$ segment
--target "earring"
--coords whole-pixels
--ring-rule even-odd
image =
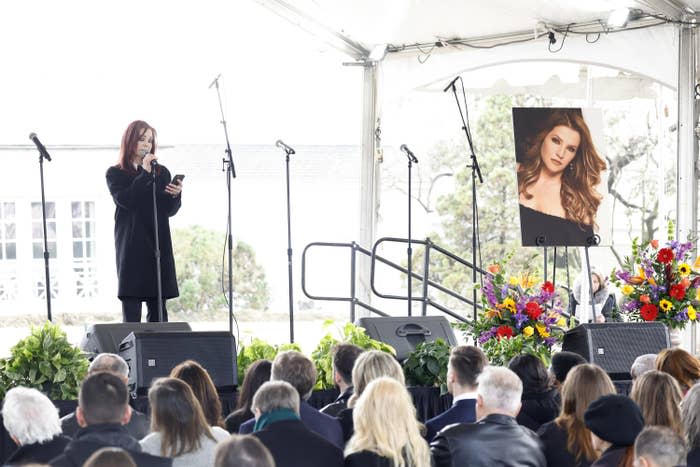
[[[574,163],[570,163],[567,165],[567,169],[569,172],[573,172],[574,169],[573,164]]]

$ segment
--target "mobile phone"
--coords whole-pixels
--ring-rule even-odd
[[[176,174],[173,178],[171,182],[171,183],[175,183],[180,184],[181,182],[185,177],[185,175],[181,174]]]

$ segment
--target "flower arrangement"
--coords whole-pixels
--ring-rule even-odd
[[[700,283],[700,275],[697,271],[700,264],[699,257],[692,266],[689,262],[693,243],[689,241],[684,243],[672,240],[661,246],[658,240],[651,240],[640,245],[636,238],[632,245],[632,254],[624,260],[623,269],[614,271],[611,277],[612,282],[619,288],[625,297],[625,302],[621,308],[633,321],[659,321],[674,329],[683,329],[689,321],[695,321],[697,317],[696,307],[699,303]]]
[[[503,264],[497,263],[487,267],[491,275],[485,275],[481,298],[485,310],[475,324],[473,329],[492,365],[507,365],[511,358],[524,352],[534,354],[548,364],[551,359],[551,347],[561,341],[567,321],[562,315],[561,303],[553,284],[548,281],[540,284],[538,280],[529,274],[522,274],[518,277],[506,278]]]

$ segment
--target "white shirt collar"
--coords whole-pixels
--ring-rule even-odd
[[[477,392],[467,392],[453,397],[453,405],[459,401],[461,400],[472,399],[477,399]]]

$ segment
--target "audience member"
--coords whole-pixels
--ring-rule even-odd
[[[129,435],[125,427],[131,415],[131,409],[128,403],[129,397],[124,379],[110,372],[98,372],[90,375],[82,382],[79,395],[78,407],[76,411],[76,418],[81,428],[67,446],[61,455],[53,459],[49,464],[53,467],[81,467],[90,455],[99,449],[105,447],[119,447],[129,452],[138,467],[172,466],[172,460],[142,453],[138,440]]]
[[[633,363],[630,369],[630,373],[633,381],[640,377],[643,374],[649,371],[656,369],[656,362],[657,354],[644,354],[637,357]]]
[[[221,442],[217,447],[214,467],[276,467],[271,453],[259,439],[252,435],[232,435],[228,439]]]
[[[634,458],[634,445],[636,437],[644,429],[644,421],[641,410],[631,398],[622,395],[613,394],[600,397],[591,403],[583,415],[586,426],[592,433],[592,444],[597,451],[601,452],[601,456],[593,463],[591,467],[632,467]]]
[[[246,421],[252,419],[254,416],[251,409],[251,405],[253,396],[259,387],[265,382],[270,380],[272,362],[269,360],[262,359],[254,362],[247,368],[238,396],[236,410],[227,416],[225,420],[225,424],[226,430],[230,433],[238,433],[241,424]]]
[[[405,380],[402,368],[393,355],[377,350],[372,350],[363,353],[358,357],[353,368],[352,377],[354,392],[348,401],[348,408],[341,411],[337,416],[342,426],[342,435],[345,443],[350,439],[354,431],[353,414],[353,410],[355,403],[369,383],[376,378],[383,376],[392,377],[405,386]]]
[[[21,465],[29,463],[45,463],[61,454],[70,440],[62,434],[57,408],[53,404],[45,395],[33,388],[17,387],[8,390],[3,403],[2,412],[3,424],[8,434],[18,447],[5,462],[9,465]]]
[[[353,392],[352,379],[352,372],[356,359],[364,350],[354,344],[342,343],[335,346],[332,351],[333,361],[333,373],[334,381],[340,393],[337,399],[332,403],[327,405],[321,409],[321,412],[331,416],[335,416],[341,411],[347,408],[347,400],[351,397]]]
[[[212,465],[214,461],[216,445],[219,441],[226,439],[230,434],[222,428],[209,426],[201,407],[189,385],[180,379],[171,377],[157,379],[151,386],[148,393],[149,404],[151,409],[151,433],[141,440],[140,444],[144,452],[165,457],[173,458],[173,466],[185,467],[195,465]]]
[[[201,366],[198,362],[191,360],[186,360],[172,369],[170,377],[179,379],[187,383],[191,388],[197,401],[199,402],[207,422],[210,426],[224,427],[222,415],[222,406],[215,386],[207,370]]]
[[[572,316],[576,316],[580,321],[585,322],[587,317],[593,321],[591,316],[593,311],[595,312],[595,317],[594,321],[600,323],[608,321],[619,321],[619,312],[614,293],[608,289],[608,278],[594,268],[590,268],[590,284],[587,278],[588,272],[582,271],[576,278],[571,292],[569,296],[569,311]],[[593,294],[592,301],[590,295],[591,289]],[[585,297],[587,298],[586,303],[583,303]],[[594,310],[591,309],[592,302]]]
[[[681,416],[685,431],[685,438],[688,449],[687,463],[688,467],[700,467],[700,385],[696,384],[690,389],[681,403]]]
[[[299,412],[302,422],[311,430],[329,441],[339,448],[344,446],[342,429],[339,422],[336,418],[321,413],[305,401],[310,397],[317,378],[317,373],[313,362],[307,357],[296,351],[286,351],[278,354],[273,361],[271,372],[271,381],[284,381],[290,383],[298,392],[301,399]],[[255,425],[255,420],[249,420],[241,425],[239,432],[244,435],[252,432]]]
[[[673,467],[685,465],[686,457],[686,449],[685,444],[682,438],[672,430],[666,427],[652,426],[647,426],[637,437],[634,445],[635,467]]]
[[[509,369],[518,375],[523,384],[522,405],[521,409],[517,416],[518,423],[536,432],[541,425],[555,419],[559,413],[561,401],[559,391],[552,384],[544,363],[536,356],[529,354],[522,354],[513,358],[509,363]]]
[[[101,448],[92,454],[86,461],[83,467],[137,467],[133,459],[128,452],[120,448]]]
[[[672,349],[664,349],[658,355],[656,361],[656,369],[667,373],[674,377],[678,382],[684,395],[700,378],[700,361],[695,357],[686,351],[680,348],[674,348]]]
[[[554,421],[543,425],[537,433],[544,444],[546,458],[548,466],[567,467],[588,467],[599,457],[592,444],[590,431],[586,427],[584,421],[584,413],[590,403],[602,396],[616,393],[615,388],[610,378],[600,367],[590,364],[581,364],[574,367],[567,376],[561,391],[562,406],[560,414]]]
[[[427,443],[421,436],[420,425],[416,418],[416,411],[411,397],[404,385],[389,377],[381,377],[371,381],[357,402],[353,411],[355,431],[345,450],[345,467],[363,467],[367,466],[384,467],[430,467],[430,453]]]
[[[343,465],[343,453],[339,448],[318,434],[310,430],[300,419],[300,401],[299,392],[289,383],[282,381],[272,381],[263,384],[254,395],[252,406],[255,417],[254,435],[268,448],[274,459],[276,467],[338,467]]]
[[[576,353],[567,351],[562,351],[557,353],[553,354],[551,364],[551,374],[555,387],[560,390],[565,381],[570,370],[574,367],[578,365],[587,363],[586,359],[582,356]]]
[[[103,353],[96,356],[89,366],[87,376],[99,372],[110,372],[120,377],[128,386],[129,367],[125,360],[118,355],[110,353]],[[131,411],[131,416],[125,428],[130,435],[138,440],[143,438],[149,431],[150,422],[146,415],[132,408]],[[81,428],[77,421],[75,411],[61,418],[61,423],[63,434],[69,437],[74,437],[77,431]]]
[[[646,426],[664,426],[670,428],[680,436],[684,436],[684,429],[680,411],[680,404],[683,397],[679,385],[673,377],[663,372],[653,370],[645,373],[634,382],[630,396],[641,409]]]
[[[477,378],[488,363],[487,358],[481,350],[473,346],[457,346],[452,348],[447,371],[447,388],[453,399],[452,405],[449,409],[426,422],[426,440],[431,441],[440,430],[446,426],[455,423],[473,423],[476,419],[476,400]]]
[[[489,467],[497,465],[503,467],[543,467],[547,465],[541,442],[531,430],[518,424],[515,418],[520,408],[522,392],[522,383],[516,374],[507,368],[487,366],[478,378],[477,403],[476,409],[478,422],[472,424],[462,423],[447,427],[438,433],[431,445],[431,449],[435,467],[463,465],[473,467]]]

